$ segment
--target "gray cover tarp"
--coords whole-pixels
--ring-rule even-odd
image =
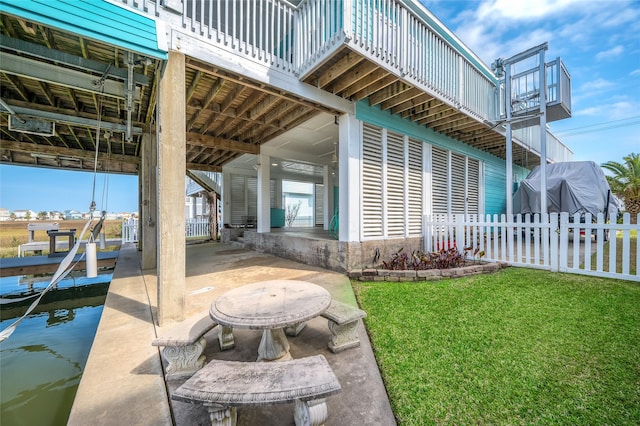
[[[546,167],[547,205],[549,213],[558,212],[568,212],[571,216],[578,212],[582,214],[589,212],[595,217],[599,212],[604,213],[607,206],[607,196],[610,189],[602,170],[595,162],[586,161],[582,162],[565,162],[549,164]],[[513,197],[513,213],[541,213],[541,171],[538,165],[530,173],[520,184]],[[617,214],[617,201],[612,193],[609,200],[609,218],[615,218]]]

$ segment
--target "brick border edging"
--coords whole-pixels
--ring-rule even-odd
[[[505,262],[497,262],[493,263],[486,263],[466,266],[457,268],[445,269],[413,270],[388,270],[371,268],[365,269],[357,269],[348,272],[348,277],[353,280],[364,281],[432,281],[444,278],[455,278],[485,273],[492,273],[510,266]]]

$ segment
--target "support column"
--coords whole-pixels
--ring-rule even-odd
[[[186,153],[185,74],[185,56],[181,53],[170,50],[166,68],[160,82],[158,105],[159,114],[158,175],[158,317],[159,325],[183,320],[185,313],[185,187]]]
[[[261,152],[259,155],[259,164],[262,165],[258,168],[257,175],[257,233],[265,233],[270,232],[270,161],[270,156]]]
[[[141,256],[141,268],[144,270],[149,269],[153,269],[157,267],[157,231],[156,227],[157,219],[157,195],[156,162],[157,158],[156,147],[156,138],[149,134],[144,134],[142,138],[142,150],[140,176],[139,180],[141,189],[141,204],[139,222],[140,233],[139,242],[142,251]]]
[[[339,204],[339,241],[360,241],[361,191],[362,138],[360,128],[360,123],[352,114],[343,114],[339,120]]]

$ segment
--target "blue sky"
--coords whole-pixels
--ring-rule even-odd
[[[548,41],[547,61],[561,56],[572,78],[572,118],[550,123],[551,130],[573,151],[575,161],[590,160],[600,164],[607,161],[623,161],[623,157],[633,152],[640,152],[640,1],[612,0],[421,0],[429,9],[488,65],[499,57],[505,58]],[[91,199],[93,173],[57,171],[46,169],[0,165],[0,206],[10,210],[29,209],[36,211],[73,209],[87,212]],[[104,175],[99,176],[96,188],[96,202],[99,209],[106,209],[110,212],[137,211],[137,176],[110,175],[107,202],[103,201]]]
[[[421,0],[423,4],[489,66],[498,57],[506,58],[548,41],[548,49],[545,54],[547,62],[560,56],[572,78],[572,118],[549,123],[551,129],[573,152],[575,161],[594,161],[599,164],[608,161],[623,162],[623,157],[633,152],[640,153],[640,1],[610,0]]]
[[[20,166],[0,165],[0,207],[6,208],[10,211],[28,209],[38,212],[43,211],[54,211],[75,210],[88,213],[92,199],[94,176],[93,172],[79,172]],[[95,192],[95,199],[97,210],[106,210],[110,212],[138,212],[138,195],[137,176],[111,174],[107,175],[98,173],[96,177]]]

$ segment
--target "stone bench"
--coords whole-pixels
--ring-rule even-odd
[[[178,324],[166,332],[157,337],[152,343],[153,346],[163,347],[162,354],[168,363],[166,370],[166,379],[171,380],[190,376],[204,365],[206,358],[202,354],[206,346],[206,340],[203,336],[219,324],[210,319],[208,312],[206,316],[195,316]],[[234,343],[232,329],[224,326],[220,326],[218,337],[220,350],[233,349]]]
[[[235,426],[237,422],[237,407],[270,405],[295,402],[294,421],[297,426],[323,425],[328,415],[325,397],[341,392],[341,387],[333,371],[323,355],[278,362],[244,362],[212,360],[177,389],[171,396],[173,400],[204,405],[207,409],[213,426]]]
[[[335,353],[351,348],[359,346],[360,342],[357,331],[358,320],[362,318],[366,317],[366,312],[348,304],[332,300],[329,307],[320,315],[328,320],[328,326],[332,334],[332,337],[328,344],[329,349]],[[306,327],[306,321],[287,328],[285,331],[288,336],[296,336]]]
[[[360,342],[357,331],[358,321],[366,316],[366,312],[351,305],[334,300],[332,300],[328,308],[322,314],[328,321],[328,326],[332,334],[332,337],[328,344],[329,349],[335,353],[351,348],[359,346]]]

